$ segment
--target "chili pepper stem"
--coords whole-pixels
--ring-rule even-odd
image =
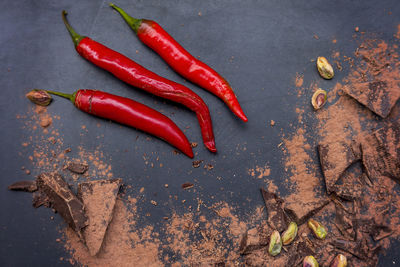
[[[69,94],[55,91],[45,90],[43,90],[50,94],[56,95],[70,100],[73,104],[75,104],[76,92],[72,93],[74,94]]]
[[[68,13],[66,12],[68,11],[63,10],[62,13],[62,18],[65,25],[68,31],[71,36],[73,43],[74,41],[75,48],[79,44],[81,40],[85,38],[85,36],[82,36],[77,33],[76,32],[70,25],[66,17]]]
[[[137,33],[140,26],[142,22],[142,19],[140,19],[134,18],[127,14],[125,11],[114,4],[113,3],[109,3],[110,6],[120,13],[120,14],[135,33]]]

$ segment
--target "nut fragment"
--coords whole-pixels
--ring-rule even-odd
[[[331,263],[330,266],[331,267],[346,267],[347,265],[347,260],[346,256],[345,256],[342,254],[338,254]]]
[[[51,95],[44,90],[35,89],[26,94],[26,97],[34,103],[41,106],[48,106],[52,100],[52,99]]]
[[[313,219],[311,219],[308,221],[308,225],[309,227],[313,232],[316,237],[320,239],[325,239],[327,232],[325,228],[317,221]]]
[[[325,57],[318,57],[317,60],[317,68],[319,72],[320,75],[325,79],[332,79],[334,75],[334,73],[333,68]]]
[[[298,227],[296,222],[291,222],[288,227],[288,228],[284,233],[283,231],[282,237],[282,241],[283,245],[289,245],[294,240],[297,235]]]
[[[312,256],[306,256],[303,261],[303,267],[319,267],[319,265],[316,259]]]
[[[326,102],[327,98],[327,94],[326,91],[322,90],[323,89],[318,89],[313,95],[311,101],[312,104],[315,110],[317,110],[321,108]]]
[[[276,229],[271,235],[270,240],[269,247],[268,251],[271,256],[275,256],[279,254],[281,251],[282,245],[282,241],[279,233]]]

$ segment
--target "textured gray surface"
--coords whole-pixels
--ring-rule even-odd
[[[100,144],[91,134],[104,135],[100,142],[113,167],[113,173],[135,188],[146,187],[146,194],[160,202],[168,201],[168,196],[177,194],[188,201],[186,205],[194,204],[197,196],[208,200],[212,195],[217,199],[229,201],[246,211],[249,206],[262,203],[258,189],[264,182],[248,176],[248,169],[268,163],[271,168],[270,178],[283,190],[284,170],[281,151],[277,146],[281,141],[280,132],[290,133],[290,124],[297,122],[296,107],[308,102],[308,95],[298,100],[294,88],[295,72],[305,73],[305,84],[319,77],[311,60],[319,55],[330,55],[334,49],[350,56],[358,44],[351,39],[355,27],[377,33],[383,40],[392,41],[400,13],[399,1],[225,1],[134,1],[120,0],[116,3],[132,15],[155,20],[188,50],[216,69],[231,83],[249,120],[247,125],[236,119],[219,99],[192,84],[186,82],[169,68],[159,57],[140,42],[117,14],[103,1],[13,1],[3,0],[0,4],[0,74],[1,86],[0,111],[1,138],[0,173],[0,261],[2,266],[46,266],[67,265],[58,259],[65,256],[62,246],[55,241],[63,224],[58,216],[51,222],[52,211],[45,209],[32,209],[30,194],[10,192],[5,189],[7,185],[26,176],[21,170],[21,165],[34,170],[21,147],[28,137],[21,121],[15,119],[17,114],[27,114],[32,106],[23,95],[32,88],[42,88],[72,92],[79,88],[99,89],[132,98],[162,112],[173,120],[182,128],[189,126],[186,133],[190,141],[198,142],[195,159],[215,165],[212,172],[192,168],[191,160],[183,155],[173,156],[171,146],[155,138],[148,142],[144,133],[94,118],[75,109],[68,101],[57,98],[49,108],[50,114],[61,115],[61,121],[56,125],[63,136],[64,142],[73,149],[80,145],[91,151]],[[188,86],[201,96],[210,107],[218,152],[215,156],[202,147],[200,131],[193,113],[122,83],[111,75],[81,58],[76,52],[62,22],[60,14],[62,9],[67,9],[72,26],[80,33],[88,36],[126,55],[154,72]],[[173,209],[180,210],[181,206],[153,206],[143,207],[143,214],[150,212],[152,216],[145,223],[157,223]],[[398,243],[394,245],[388,255],[381,260],[380,266],[389,266],[400,257]],[[143,152],[153,160],[158,156],[164,168],[151,168],[144,163]],[[182,192],[180,185],[187,181],[196,183],[196,193]],[[81,135],[81,125],[86,125],[89,134]],[[330,89],[333,85],[326,80],[320,85]],[[278,123],[275,127],[267,126],[271,118]],[[335,76],[339,80],[347,73],[343,71]],[[170,185],[167,191],[163,187],[165,182]],[[319,36],[319,41],[313,38],[314,33]],[[339,42],[335,45],[331,43],[334,38]],[[95,126],[100,120],[102,127]]]

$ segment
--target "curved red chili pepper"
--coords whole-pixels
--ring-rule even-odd
[[[188,140],[184,134],[172,120],[155,110],[131,99],[115,95],[100,91],[94,90],[81,89],[72,94],[68,94],[52,91],[44,90],[51,94],[57,95],[71,100],[74,105],[81,110],[90,114],[136,128],[145,132],[151,134],[160,138],[174,146],[189,157],[193,159],[193,154],[191,146]]]
[[[128,24],[135,32],[141,41],[152,49],[164,59],[170,67],[185,78],[214,94],[224,101],[235,115],[247,123],[248,120],[241,107],[231,87],[227,81],[213,69],[193,56],[187,51],[162,28],[159,24],[154,21],[142,19],[137,19],[130,16],[120,8],[110,2],[110,6],[117,10]]]
[[[81,36],[74,31],[68,23],[65,16],[67,12],[63,11],[63,20],[74,42],[77,52],[86,59],[98,66],[110,72],[121,80],[131,85],[144,90],[153,94],[182,104],[196,113],[201,129],[204,145],[212,152],[216,152],[214,137],[212,127],[212,122],[208,107],[200,97],[188,88],[182,85],[164,78],[145,68],[123,55],[85,36]]]

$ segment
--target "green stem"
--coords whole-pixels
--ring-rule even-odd
[[[77,33],[76,32],[70,25],[67,20],[66,17],[67,13],[64,9],[62,12],[62,18],[65,25],[68,31],[71,36],[73,43],[74,41],[75,48],[79,44],[81,40],[85,38],[85,36],[82,36]]]
[[[120,13],[120,14],[127,23],[136,34],[142,22],[142,19],[140,19],[134,18],[127,14],[125,11],[114,4],[113,3],[109,3],[110,6]]]
[[[45,90],[47,93],[55,95],[62,97],[63,97],[70,100],[73,104],[75,104],[76,92],[72,93],[74,94],[69,94],[55,91]]]

